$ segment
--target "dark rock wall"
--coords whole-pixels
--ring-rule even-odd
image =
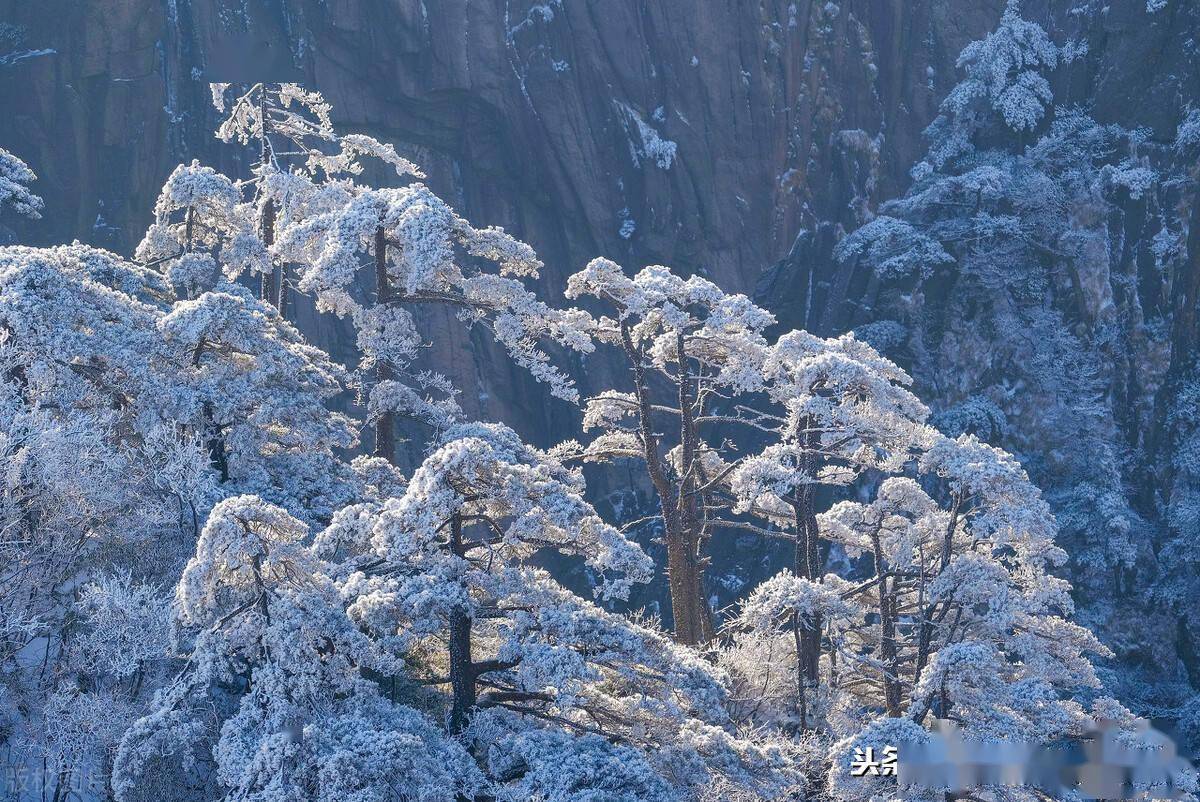
[[[43,222],[19,229],[22,240],[40,242],[77,238],[128,253],[146,226],[158,188],[173,165],[191,157],[236,172],[241,153],[215,140],[205,72],[209,53],[231,38],[301,67],[308,83],[326,94],[338,123],[396,143],[423,164],[433,186],[475,223],[502,225],[534,245],[547,264],[542,289],[556,296],[568,275],[599,254],[632,266],[661,262],[686,271],[703,271],[728,289],[753,293],[763,271],[789,253],[802,228],[831,241],[839,226],[856,224],[877,200],[903,190],[907,167],[921,151],[920,133],[954,78],[953,60],[964,43],[986,31],[999,15],[999,2],[801,2],[578,0],[300,0],[0,0],[0,19],[9,35],[0,52],[55,51],[0,63],[0,142],[34,166],[48,210]],[[572,413],[538,392],[482,342],[469,342],[451,318],[429,320],[436,361],[455,372],[470,412],[525,422],[532,437],[546,420],[569,427]],[[790,276],[765,300],[791,318],[804,301],[803,280]],[[312,333],[345,356],[335,324],[323,320]],[[588,375],[605,381],[602,359]]]

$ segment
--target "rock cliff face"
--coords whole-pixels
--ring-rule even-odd
[[[234,35],[282,65],[295,66],[333,105],[335,122],[391,142],[427,169],[431,185],[476,224],[500,224],[535,247],[546,263],[542,289],[551,298],[588,259],[602,254],[633,268],[655,262],[706,274],[728,289],[754,294],[787,324],[830,335],[887,315],[876,279],[833,262],[832,245],[908,186],[907,170],[923,151],[921,133],[956,78],[955,60],[963,45],[995,27],[1003,0],[340,0],[0,0],[0,143],[33,165],[48,209],[44,220],[15,232],[34,243],[76,238],[128,253],[145,228],[160,184],[176,162],[194,157],[235,173],[244,155],[216,141],[207,85],[211,55]],[[1189,0],[1029,0],[1021,10],[1058,40],[1086,40],[1089,52],[1058,75],[1057,98],[1084,105],[1099,121],[1147,128],[1149,147],[1170,142],[1189,102],[1200,102],[1200,72],[1194,50],[1200,15]],[[1084,267],[1065,309],[1089,326],[1108,305],[1165,322],[1160,334],[1122,328],[1130,361],[1111,373],[1107,425],[1130,451],[1125,490],[1158,532],[1168,478],[1154,466],[1170,457],[1145,446],[1147,434],[1164,419],[1163,382],[1131,381],[1155,359],[1180,374],[1193,360],[1198,264],[1185,256],[1175,276],[1160,276],[1140,245],[1150,211],[1128,208],[1122,228],[1129,246]],[[523,434],[543,444],[577,425],[577,414],[533,385],[486,342],[465,334],[452,316],[432,312],[426,322],[433,362],[456,378],[469,413],[512,421]],[[300,325],[342,359],[352,359],[351,342],[339,325],[300,309]],[[1173,618],[1158,619],[1171,642],[1163,653],[1193,661],[1194,647],[1174,640]],[[1200,234],[1200,209],[1182,192],[1174,212]],[[585,381],[604,383],[614,367],[600,357],[588,362]],[[1123,654],[1131,660],[1160,659],[1133,643]],[[937,387],[918,389],[937,405]]]
[[[36,168],[49,209],[44,222],[21,232],[27,241],[77,238],[128,252],[148,223],[157,189],[174,164],[192,157],[236,171],[239,154],[211,137],[215,119],[207,91],[209,57],[230,38],[296,65],[333,105],[337,123],[397,143],[424,166],[434,187],[475,223],[500,224],[533,244],[548,265],[543,282],[551,294],[592,256],[604,255],[634,267],[653,262],[705,273],[729,289],[753,293],[763,271],[791,252],[801,229],[831,242],[840,226],[857,224],[878,199],[902,191],[908,166],[921,149],[920,133],[954,78],[953,61],[964,43],[986,31],[1000,14],[1000,0],[843,3],[769,2],[534,0],[94,0],[90,2],[2,0],[6,58],[0,64],[0,140]],[[454,367],[472,413],[567,425],[571,413],[548,403],[486,349],[463,338],[452,321],[437,321],[435,360]],[[792,318],[806,294],[784,286],[766,301]]]

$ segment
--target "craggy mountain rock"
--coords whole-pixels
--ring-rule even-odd
[[[1195,502],[1197,292],[1200,287],[1200,205],[1194,152],[1175,148],[1178,127],[1200,100],[1200,9],[1191,3],[1023,4],[1024,16],[1042,24],[1056,40],[1087,43],[1087,54],[1059,70],[1054,79],[1056,103],[1081,106],[1099,121],[1141,130],[1136,159],[1160,176],[1154,192],[1129,195],[1106,220],[1086,219],[1098,209],[1087,204],[1070,210],[1072,226],[1106,228],[1107,240],[1094,240],[1084,260],[1047,264],[1048,306],[1085,348],[1078,363],[1094,364],[1095,398],[1089,402],[1090,430],[1111,452],[1115,475],[1098,482],[1079,462],[1108,460],[1080,443],[1068,454],[1039,438],[1037,423],[1050,405],[1060,406],[1072,399],[1039,399],[1019,382],[1020,369],[1006,360],[1035,356],[1037,344],[1020,354],[1001,348],[970,297],[959,293],[953,272],[922,288],[921,319],[901,340],[933,351],[902,346],[888,353],[917,375],[920,395],[941,411],[988,392],[1010,396],[1000,428],[980,435],[1018,453],[1056,509],[1083,618],[1115,651],[1122,670],[1108,676],[1123,698],[1143,710],[1188,722],[1181,729],[1197,744],[1195,689],[1200,679],[1200,628],[1195,610],[1196,565],[1180,542],[1193,537]],[[868,265],[835,262],[830,251],[855,222],[831,217],[799,232],[790,254],[761,276],[757,294],[781,313],[782,323],[829,335],[877,321],[903,320],[915,301],[898,287],[883,285]],[[1116,554],[1121,541],[1130,541],[1128,558]],[[1127,563],[1096,573],[1094,565]],[[1059,366],[1064,373],[1081,370],[1074,364]]]
[[[976,298],[960,291],[953,269],[919,290],[882,283],[868,265],[833,260],[831,249],[854,224],[834,216],[800,232],[790,253],[761,277],[757,293],[780,311],[783,323],[830,335],[878,321],[907,321],[889,353],[917,376],[920,395],[939,411],[992,395],[1001,399],[998,426],[979,434],[1019,454],[1056,509],[1082,616],[1116,651],[1119,670],[1108,676],[1123,698],[1144,711],[1185,720],[1180,732],[1198,744],[1196,688],[1200,677],[1200,628],[1195,610],[1197,563],[1189,557],[1196,518],[1196,314],[1200,272],[1200,202],[1194,151],[1176,147],[1177,131],[1200,99],[1200,61],[1196,47],[1200,10],[1193,3],[1023,4],[1024,16],[1040,23],[1058,40],[1086,44],[1087,54],[1060,68],[1054,79],[1056,104],[1081,107],[1100,121],[1139,131],[1134,160],[1159,175],[1153,192],[1131,193],[1111,211],[1085,202],[1067,210],[1069,230],[1105,229],[1107,237],[1091,240],[1084,259],[1046,262],[1046,308],[1082,347],[1076,362],[1057,366],[1063,374],[1088,374],[1089,398],[1040,398],[1022,383],[1015,359],[1030,359],[1052,347],[1034,343],[1017,352],[989,327]],[[1038,429],[1048,410],[1071,403],[1086,411],[1088,435],[1104,446],[1104,455],[1079,441],[1072,448],[1052,445]]]
[[[234,172],[247,156],[215,140],[208,88],[213,54],[251,47],[278,70],[296,69],[333,104],[336,122],[393,143],[427,170],[431,185],[476,224],[499,224],[534,245],[546,263],[541,291],[558,298],[566,276],[599,254],[633,267],[655,262],[704,273],[728,289],[754,294],[786,324],[830,335],[889,316],[888,300],[870,271],[836,263],[830,254],[837,241],[908,187],[908,169],[924,150],[921,133],[956,78],[955,61],[963,45],[994,27],[1004,0],[353,0],[0,0],[0,142],[37,169],[48,214],[15,232],[31,243],[77,238],[129,253],[148,221],[159,184],[179,160],[196,158]],[[1076,289],[1055,301],[1086,329],[1105,316],[1161,323],[1120,327],[1109,376],[1106,425],[1127,451],[1125,490],[1157,539],[1167,530],[1162,512],[1170,494],[1173,434],[1160,430],[1194,355],[1199,268],[1186,254],[1165,277],[1147,251],[1154,216],[1168,207],[1200,237],[1200,204],[1180,190],[1154,207],[1131,205],[1113,229],[1123,242],[1074,277]],[[1200,102],[1197,8],[1188,0],[1027,0],[1022,11],[1058,40],[1086,40],[1088,54],[1059,72],[1055,91],[1107,122],[1149,127],[1148,154],[1161,166],[1188,102]],[[577,426],[578,414],[534,385],[484,338],[465,335],[451,314],[431,311],[425,321],[432,344],[428,358],[458,381],[468,413],[505,420],[543,445]],[[1148,638],[1113,644],[1130,663],[1182,660],[1199,678],[1198,650],[1169,613],[1147,624]],[[301,307],[299,325],[342,360],[354,361],[346,329]],[[716,598],[723,603],[737,592],[736,576],[714,569]],[[614,374],[615,361],[589,358],[585,375],[599,384]],[[935,407],[958,400],[931,386],[920,389]],[[970,325],[947,305],[939,326]],[[1152,565],[1133,582],[1154,582]],[[640,501],[613,497],[618,510]],[[746,561],[769,560],[771,555],[752,551]],[[1037,476],[1053,493],[1056,476]]]
[[[996,0],[964,12],[953,3],[665,2],[402,0],[140,0],[30,3],[0,1],[4,40],[0,66],[0,140],[35,167],[50,213],[21,234],[34,242],[77,238],[128,252],[147,223],[159,185],[175,163],[192,157],[233,170],[239,154],[214,139],[206,72],[210,53],[252,47],[298,67],[332,104],[337,123],[397,143],[426,168],[433,186],[474,222],[502,225],[534,245],[547,264],[543,288],[554,294],[592,256],[605,255],[631,266],[657,262],[707,274],[729,289],[752,293],[763,270],[788,254],[801,228],[857,223],[878,199],[903,190],[907,166],[920,151],[920,132],[954,77],[953,60],[963,44],[987,30],[1000,13]],[[453,320],[437,318],[434,361],[454,367],[470,412],[524,421],[529,435],[546,420],[569,428],[573,416],[508,369],[489,349],[458,334]],[[335,328],[323,321],[313,333],[344,357]],[[790,308],[796,299],[776,296],[771,305]]]

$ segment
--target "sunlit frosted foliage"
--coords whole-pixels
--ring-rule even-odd
[[[6,150],[0,147],[0,210],[11,208],[15,213],[34,219],[40,218],[44,204],[41,198],[31,192],[27,185],[38,177],[23,160]]]

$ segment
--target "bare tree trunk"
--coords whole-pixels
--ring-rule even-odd
[[[678,359],[677,366],[677,395],[680,411],[680,437],[682,455],[677,504],[683,536],[684,558],[683,572],[690,587],[687,593],[688,603],[693,609],[689,612],[700,643],[707,643],[713,636],[711,612],[704,596],[704,566],[701,553],[705,537],[704,525],[699,488],[702,483],[698,461],[699,436],[694,418],[692,380],[689,375],[684,337],[680,334],[677,338]]]
[[[202,405],[202,412],[205,423],[205,444],[209,454],[211,466],[218,471],[221,483],[227,482],[229,478],[228,456],[221,428],[215,421],[215,413],[211,400],[205,400]],[[194,233],[195,211],[194,207],[189,207],[185,215],[185,229],[184,233],[185,249],[190,252]],[[197,345],[192,357],[193,367],[199,367],[204,349],[204,342],[202,339]]]
[[[806,663],[804,655],[805,644],[802,637],[801,623],[798,615],[794,613],[791,615],[797,662],[796,667],[797,699],[797,711],[800,722],[799,726],[802,731],[808,729],[807,699],[807,680],[804,669]]]
[[[949,609],[949,602],[940,606],[934,602],[924,606],[921,611],[921,619],[918,632],[918,643],[913,682],[914,686],[919,681],[930,656],[934,631],[934,627],[943,620]],[[951,517],[944,534],[937,575],[946,570],[952,555],[953,536],[957,527],[964,500],[963,491],[958,491],[954,496],[951,511]]]
[[[202,408],[208,434],[206,444],[212,467],[218,471],[220,483],[228,482],[230,475],[229,470],[228,457],[223,436],[216,422],[212,402],[205,400]]]
[[[896,640],[896,617],[895,578],[889,583],[888,578],[884,575],[883,558],[879,533],[877,528],[872,535],[872,543],[874,551],[875,573],[879,580],[877,590],[879,597],[878,611],[880,622],[880,661],[883,667],[882,674],[885,707],[890,717],[900,717],[901,691],[899,678],[898,655]]]
[[[288,263],[279,264],[278,270],[279,277],[277,311],[282,318],[287,319],[288,308],[289,304],[289,279],[290,273]]]
[[[279,305],[279,297],[278,286],[279,272],[277,266],[272,265],[272,271],[261,274],[260,299],[274,306]],[[269,248],[274,242],[276,212],[273,200],[269,199],[264,203],[260,225],[261,238],[264,244]]]
[[[387,243],[384,228],[381,226],[376,229],[374,246],[376,289],[376,303],[381,304],[386,303],[390,297],[390,282],[387,271]],[[395,415],[389,410],[382,413],[375,425],[375,455],[395,465]],[[394,373],[390,364],[383,358],[376,361],[376,385],[394,379]]]
[[[462,732],[467,725],[469,717],[477,702],[476,676],[472,656],[471,632],[472,622],[466,610],[457,609],[450,615],[449,630],[449,654],[452,701],[449,725],[450,733],[455,734]],[[465,552],[462,536],[462,520],[457,514],[452,521],[450,547],[457,556],[463,556]]]
[[[270,132],[266,106],[266,83],[260,87],[259,106],[261,123],[260,140],[261,147],[260,163],[265,166],[271,158],[269,136]],[[262,215],[260,221],[260,232],[263,243],[268,249],[273,245],[275,237],[276,208],[273,199],[268,198],[263,205]],[[280,295],[278,288],[279,278],[278,266],[272,265],[272,270],[261,275],[260,299],[274,306],[278,306]]]
[[[634,384],[638,407],[640,437],[643,448],[643,457],[662,512],[667,553],[667,572],[673,622],[673,635],[676,641],[688,645],[699,645],[706,641],[704,621],[708,616],[706,603],[701,590],[702,582],[698,553],[699,543],[689,542],[680,513],[679,491],[667,478],[662,462],[658,439],[653,427],[652,410],[641,354],[634,344],[627,325],[622,323],[622,343],[634,373]]]
[[[812,498],[814,491],[813,486],[803,486],[792,502],[797,537],[795,551],[795,575],[815,582],[820,581],[822,568],[819,555],[818,542],[819,531]],[[797,622],[799,646],[797,656],[799,664],[798,669],[808,686],[815,687],[819,682],[819,668],[823,620],[819,613],[815,612],[809,619]]]
[[[673,632],[676,641],[688,645],[704,645],[711,637],[711,617],[702,590],[703,576],[698,557],[698,545],[685,537],[674,536],[667,534],[667,570],[674,627]]]

